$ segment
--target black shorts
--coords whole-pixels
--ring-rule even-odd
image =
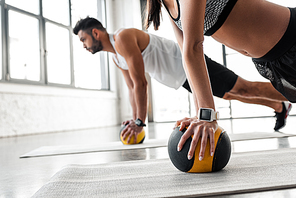
[[[285,33],[278,43],[270,50],[267,54],[260,58],[254,58],[252,59],[259,73],[264,77],[271,81],[272,85],[283,95],[291,102],[296,102],[296,8],[290,8],[291,15],[289,24],[287,29]]]
[[[208,70],[211,85],[212,89],[213,95],[218,97],[223,98],[224,94],[232,89],[236,82],[238,77],[234,72],[228,69],[224,66],[212,60],[208,57],[205,54],[205,59]],[[188,82],[188,80],[187,79],[183,85],[183,87],[186,89],[190,92],[192,92]]]

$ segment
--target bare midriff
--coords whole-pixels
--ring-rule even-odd
[[[263,56],[273,48],[283,36],[288,26],[290,18],[290,12],[288,8],[277,5],[264,0],[238,0],[236,4],[226,20],[219,30],[218,30],[211,36],[216,40],[237,51],[247,56],[255,58],[259,58]]]

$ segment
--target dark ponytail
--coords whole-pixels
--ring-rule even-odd
[[[146,9],[146,14],[147,12],[146,18],[145,27],[147,30],[153,21],[154,29],[154,30],[158,30],[159,25],[160,26],[161,8],[161,0],[147,0]]]

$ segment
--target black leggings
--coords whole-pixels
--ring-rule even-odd
[[[223,97],[225,93],[230,91],[234,86],[237,80],[238,76],[232,71],[228,69],[224,66],[214,61],[205,55],[205,59],[209,75],[211,85],[212,89],[213,95],[218,97],[223,98]],[[182,86],[190,92],[192,92],[187,79],[186,79],[185,83]]]

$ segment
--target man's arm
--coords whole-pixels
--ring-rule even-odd
[[[133,87],[132,89],[137,111],[135,116],[145,122],[147,111],[147,83],[145,75],[144,64],[142,56],[141,51],[137,43],[137,37],[130,32],[121,31],[120,35],[116,37],[115,46],[118,53],[122,55],[125,59],[128,65],[129,69],[129,74],[130,78],[133,83]]]
[[[145,123],[146,116],[147,112],[147,83],[145,75],[144,63],[135,32],[128,30],[122,30],[117,36],[116,34],[115,45],[116,51],[124,57],[128,65],[128,69],[129,79],[133,84],[131,88],[133,99],[135,104],[136,114],[136,118],[140,120]],[[123,140],[128,136],[127,142],[130,142],[131,137],[134,136],[134,143],[136,143],[137,135],[143,130],[143,126],[139,126],[132,120],[122,132]]]
[[[133,94],[134,88],[133,90],[134,85],[133,82],[130,77],[129,72],[128,70],[125,70],[119,67],[115,62],[114,60],[115,65],[120,69],[123,75],[129,91],[129,98],[133,113],[133,120],[136,120],[137,118],[137,109],[134,97],[134,92]]]

